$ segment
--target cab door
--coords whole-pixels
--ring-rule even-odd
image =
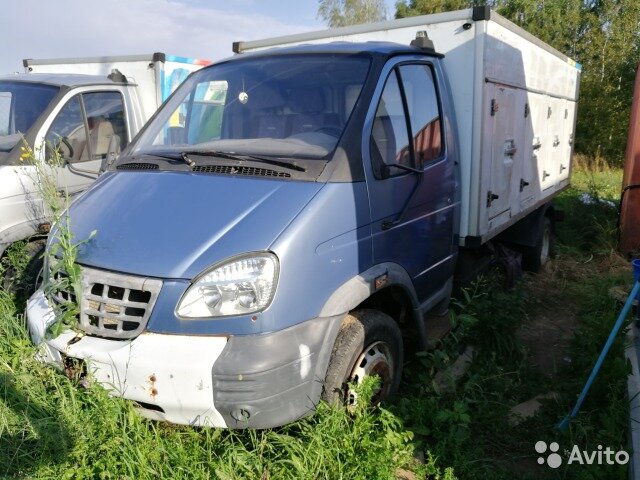
[[[437,85],[441,84],[435,65],[425,62],[401,62],[394,65],[383,78],[384,83],[374,111],[370,111],[370,129],[367,133],[370,169],[366,169],[372,225],[374,263],[392,262],[403,267],[411,277],[419,297],[423,301],[442,288],[453,272],[455,171],[454,162],[447,154],[441,98]]]
[[[49,124],[43,137],[45,159],[55,168],[59,189],[67,191],[70,195],[74,195],[86,189],[97,177],[102,161],[106,156],[111,138],[115,136],[121,149],[125,147],[128,140],[123,94],[117,90],[91,91],[76,94],[68,99]]]

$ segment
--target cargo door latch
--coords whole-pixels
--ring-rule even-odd
[[[492,204],[493,201],[499,199],[499,195],[495,194],[491,191],[488,191],[487,198],[487,208],[489,208]]]

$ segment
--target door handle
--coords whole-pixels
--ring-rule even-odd
[[[543,182],[547,177],[549,177],[551,174],[545,171],[543,171],[543,175],[542,178]]]
[[[531,184],[523,179],[521,179],[520,184],[520,191],[521,193],[524,189],[526,187],[530,185]]]
[[[566,167],[562,164],[560,166],[560,173],[561,173],[568,168]]]
[[[505,156],[513,156],[517,152],[517,148],[513,139],[508,139],[510,140],[505,141],[504,148],[504,152]]]

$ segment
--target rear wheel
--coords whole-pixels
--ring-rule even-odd
[[[324,384],[323,399],[331,404],[342,404],[353,408],[357,403],[357,392],[348,385],[350,384],[360,385],[366,376],[377,376],[380,383],[373,397],[373,402],[377,403],[384,400],[396,392],[399,386],[403,359],[403,349],[401,333],[396,322],[389,316],[376,310],[363,309],[350,313],[343,321],[333,348]]]
[[[533,272],[539,272],[553,255],[553,249],[554,245],[553,232],[551,220],[547,217],[544,217],[540,228],[537,234],[536,244],[531,247],[527,247],[523,253],[523,267],[527,270]]]

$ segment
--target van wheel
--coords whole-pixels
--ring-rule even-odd
[[[523,253],[523,269],[536,273],[540,272],[541,270],[551,257],[553,255],[554,247],[554,242],[552,225],[551,221],[548,217],[544,217],[542,223],[541,227],[538,233],[538,237],[534,246],[526,248]]]
[[[401,332],[396,322],[389,316],[377,310],[363,309],[349,313],[343,320],[333,348],[325,379],[322,399],[332,404],[345,404],[348,408],[357,405],[357,393],[349,388],[349,384],[361,384],[365,376],[374,375],[379,377],[380,384],[372,399],[374,403],[379,403],[395,393],[399,387],[403,360],[403,348]]]

